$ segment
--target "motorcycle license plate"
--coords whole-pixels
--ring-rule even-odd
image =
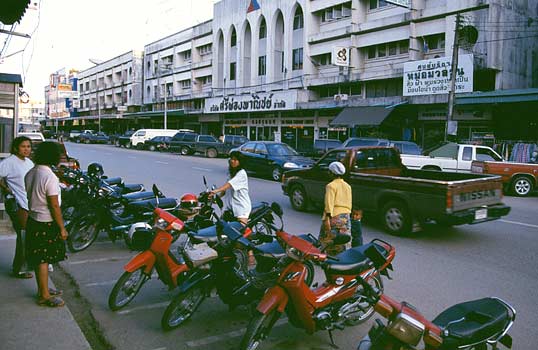
[[[487,209],[480,209],[475,212],[475,220],[482,220],[487,218],[488,216],[488,214]]]

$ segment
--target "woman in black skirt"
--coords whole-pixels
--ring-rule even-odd
[[[68,234],[64,226],[60,207],[61,201],[61,195],[58,177],[52,171],[51,166],[57,166],[60,160],[60,150],[57,144],[52,142],[43,142],[38,146],[34,157],[35,167],[30,170],[25,178],[29,204],[29,216],[27,224],[27,241],[26,245],[27,259],[29,266],[34,268],[38,289],[38,304],[42,306],[55,307],[63,306],[64,302],[59,296],[62,292],[48,288],[48,265],[64,260],[66,256],[65,244]]]

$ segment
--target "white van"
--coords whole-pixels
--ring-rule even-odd
[[[168,136],[172,137],[177,133],[181,131],[192,131],[185,129],[176,130],[168,129],[138,129],[130,138],[130,142],[132,147],[139,147],[143,145],[145,141],[157,136]]]

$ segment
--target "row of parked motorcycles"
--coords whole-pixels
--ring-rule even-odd
[[[163,283],[178,292],[162,315],[161,325],[165,332],[180,327],[193,315],[214,290],[222,301],[232,309],[242,305],[250,311],[251,320],[239,346],[241,350],[258,349],[285,313],[290,324],[311,334],[317,331],[328,330],[332,346],[336,346],[331,332],[362,323],[376,312],[387,321],[376,320],[366,336],[358,344],[358,350],[433,349],[498,349],[500,345],[511,348],[512,341],[508,333],[515,319],[516,311],[505,301],[492,297],[458,304],[449,308],[431,322],[409,303],[396,301],[384,294],[382,277],[388,278],[396,252],[392,245],[379,239],[332,256],[325,253],[327,246],[310,234],[291,235],[284,230],[282,208],[276,203],[259,203],[254,206],[247,225],[243,226],[223,210],[223,204],[219,197],[209,195],[214,186],[209,189],[204,176],[205,190],[198,195],[186,194],[179,199],[168,198],[155,186],[147,192],[142,184],[124,184],[121,178],[107,178],[99,164],[91,163],[86,172],[64,168],[59,173],[64,186],[62,208],[69,234],[68,247],[74,253],[88,248],[103,230],[113,240],[123,239],[129,248],[140,252],[124,266],[124,271],[110,293],[108,303],[111,310],[119,310],[129,304],[155,272]],[[347,244],[349,236],[338,235],[330,245]],[[325,276],[324,283],[314,283],[315,270],[322,270]]]

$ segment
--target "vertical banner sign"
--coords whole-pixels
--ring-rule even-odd
[[[342,66],[349,67],[350,63],[350,48],[348,47],[338,47],[338,46],[333,48],[332,59],[334,65],[338,66]]]
[[[409,96],[447,94],[449,93],[452,67],[451,66],[451,57],[444,57],[442,58],[408,62],[404,63],[403,86],[403,96]],[[472,54],[467,55],[460,55],[457,69],[455,93],[473,92],[473,86],[474,60]]]

